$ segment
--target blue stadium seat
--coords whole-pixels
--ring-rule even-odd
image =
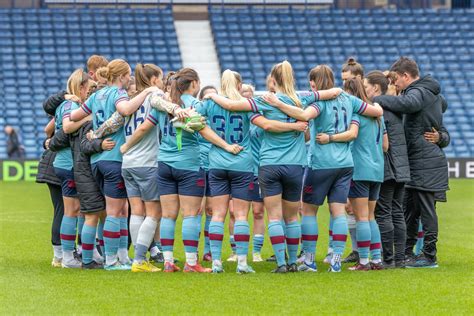
[[[460,140],[459,148],[450,146],[446,151],[449,156],[470,157],[474,156],[474,118],[474,77],[470,74],[474,72],[474,34],[473,30],[474,10],[455,10],[415,9],[392,10],[382,9],[368,10],[346,9],[322,10],[293,8],[289,10],[285,9],[238,8],[232,9],[210,6],[210,20],[222,69],[229,68],[245,73],[245,81],[255,83],[257,90],[265,90],[265,76],[273,64],[287,57],[293,63],[298,89],[307,89],[307,71],[317,64],[326,63],[334,69],[336,76],[336,82],[340,84],[339,72],[342,64],[348,56],[356,56],[367,72],[376,69],[388,69],[395,59],[402,55],[413,57],[418,61],[422,74],[430,73],[440,82],[449,106],[445,116],[445,123],[450,131],[453,141]],[[261,71],[251,70],[262,61],[264,66]]]
[[[159,10],[135,10],[131,12],[122,10],[108,9],[0,9],[0,66],[2,70],[0,85],[0,95],[3,101],[3,107],[0,116],[0,125],[2,129],[6,123],[19,128],[23,138],[28,158],[38,158],[42,151],[43,129],[48,119],[41,106],[44,99],[50,94],[65,88],[67,79],[74,69],[84,66],[88,57],[92,54],[104,54],[108,59],[125,58],[132,64],[138,61],[155,63],[163,67],[165,71],[182,68],[181,59],[170,6]],[[6,158],[4,134],[0,132],[0,159]]]

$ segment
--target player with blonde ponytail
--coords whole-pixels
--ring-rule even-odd
[[[260,114],[250,112],[248,107],[247,112],[235,112],[224,109],[211,100],[201,102],[189,95],[184,95],[180,98],[186,105],[195,107],[201,114],[208,117],[212,129],[228,142],[244,147],[238,156],[233,156],[212,145],[209,155],[209,175],[212,217],[209,230],[211,253],[213,261],[212,268],[214,273],[223,272],[221,257],[222,240],[224,232],[224,222],[227,211],[230,195],[232,195],[235,220],[234,231],[234,236],[237,247],[237,273],[254,273],[253,269],[247,264],[247,258],[250,230],[247,218],[251,199],[249,190],[253,181],[253,164],[249,133],[251,122],[258,125],[257,121],[265,121],[265,129],[276,131],[293,131],[301,128],[301,124],[293,124],[269,121],[265,120]],[[222,76],[222,91],[224,95],[220,98],[234,102],[248,102],[239,94],[242,82],[239,74],[230,70],[225,70]]]
[[[264,129],[262,146],[260,150],[259,177],[259,183],[263,194],[265,207],[268,213],[270,239],[277,258],[278,268],[273,271],[281,274],[287,272],[285,253],[285,239],[289,246],[290,271],[297,271],[296,258],[301,233],[297,217],[303,171],[303,167],[306,163],[306,154],[304,136],[301,132],[305,130],[307,126],[303,124],[301,130],[294,128],[276,130],[272,128],[273,122],[291,124],[297,122],[277,109],[269,105],[260,97],[234,101],[217,95],[209,95],[212,99],[228,111],[251,111],[257,113],[251,122]],[[269,83],[275,90],[279,98],[297,107],[314,102],[319,99],[320,95],[324,98],[336,97],[338,91],[311,92],[300,96],[296,95],[292,68],[289,62],[285,61],[274,66],[269,77]],[[281,221],[283,217],[288,225],[286,239]],[[264,118],[259,112],[263,112]]]

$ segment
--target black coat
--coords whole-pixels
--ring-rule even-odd
[[[448,170],[446,157],[442,149],[436,144],[431,143],[425,140],[424,133],[428,131],[432,131],[433,126],[438,131],[443,127],[443,109],[445,101],[440,94],[440,84],[429,75],[415,81],[402,91],[401,96],[388,96],[386,95],[375,97],[373,101],[379,103],[383,108],[399,114],[406,114],[404,123],[410,168],[411,180],[406,187],[420,190],[433,192],[444,191],[448,189]]]
[[[59,92],[47,98],[43,103],[43,108],[45,112],[49,115],[54,117],[57,107],[62,104],[61,103],[65,101],[64,95],[68,92],[64,91],[59,91]]]
[[[384,155],[384,181],[394,180],[398,183],[407,183],[410,179],[410,169],[408,157],[407,148],[404,130],[402,116],[401,114],[396,114],[388,110],[384,110],[384,121],[389,141],[389,149]]]
[[[102,152],[102,139],[88,140],[86,135],[92,128],[92,122],[86,122],[79,130],[74,133],[69,135],[64,133],[62,129],[56,132],[52,138],[49,145],[51,150],[56,151],[64,148],[71,147],[73,158],[73,168],[76,187],[81,206],[81,211],[90,212],[95,212],[105,210],[105,200],[94,178],[90,162],[90,155]]]
[[[7,152],[8,158],[12,158],[23,159],[25,153],[24,149],[19,140],[18,134],[13,130],[11,134],[8,135],[7,140]]]
[[[49,150],[45,150],[42,155],[39,162],[38,166],[38,170],[36,178],[36,183],[44,183],[61,186],[61,182],[56,175],[54,170],[53,163],[56,156],[56,153]]]

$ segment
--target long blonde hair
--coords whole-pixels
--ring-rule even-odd
[[[238,85],[242,83],[242,80],[240,74],[230,70],[228,69],[223,72],[221,80],[221,91],[222,95],[227,97],[232,100],[240,100],[243,98],[240,93],[238,89]]]
[[[281,63],[274,65],[271,71],[270,75],[275,81],[282,93],[286,94],[298,107],[302,107],[301,101],[299,99],[296,93],[295,87],[295,83],[292,66],[289,62],[285,60]]]
[[[81,94],[81,88],[85,86],[83,85],[88,85],[89,83],[90,76],[82,69],[76,69],[70,76],[68,79],[67,84],[67,90],[68,94],[71,94],[76,96],[82,99]]]

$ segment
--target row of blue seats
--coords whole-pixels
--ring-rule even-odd
[[[237,14],[297,14],[303,12],[313,15],[333,15],[337,16],[344,15],[353,15],[357,14],[366,15],[373,15],[377,16],[382,15],[386,15],[390,16],[397,15],[420,15],[424,16],[429,15],[451,15],[462,16],[466,14],[474,14],[474,8],[445,9],[426,8],[416,8],[412,9],[408,8],[388,9],[383,8],[377,9],[327,9],[314,9],[306,8],[303,10],[298,7],[291,7],[287,9],[281,8],[263,7],[246,6],[248,7],[231,8],[219,6],[209,6],[209,12],[214,15],[223,13],[232,15]]]

